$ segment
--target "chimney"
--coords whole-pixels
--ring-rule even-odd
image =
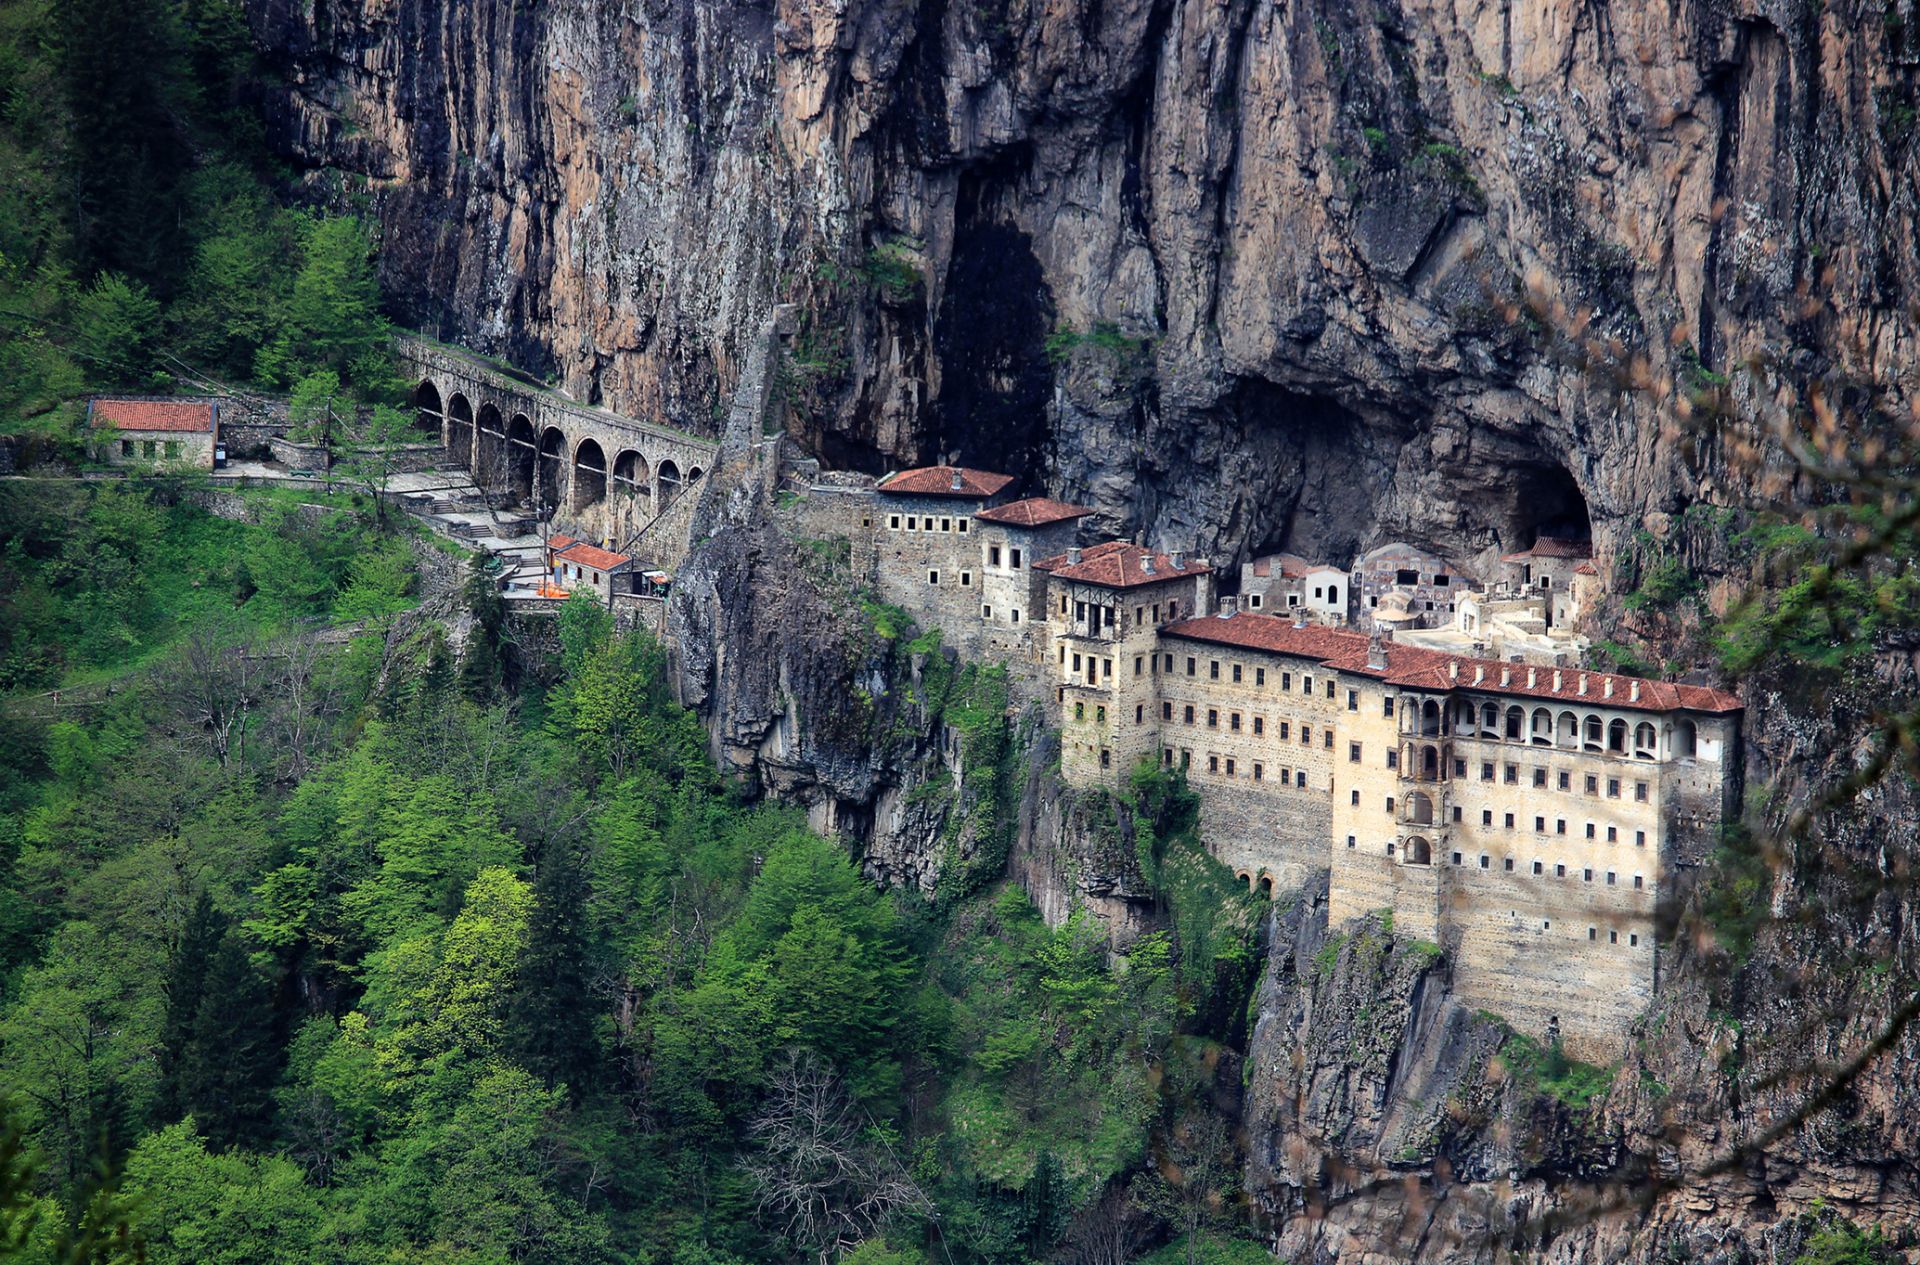
[[[1082,560],[1082,552],[1079,546],[1070,546],[1067,551],[1067,560],[1069,565],[1079,565]]]
[[[1368,668],[1378,670],[1384,670],[1387,666],[1387,654],[1385,640],[1377,630],[1369,639],[1368,646]]]
[[[1458,659],[1450,659],[1449,664],[1449,675],[1451,680],[1458,681],[1460,675],[1459,670],[1460,665]]]
[[[1536,670],[1530,666],[1527,672],[1527,677],[1526,684],[1528,689],[1533,689],[1537,687],[1536,676]]]
[[[1177,571],[1185,569],[1185,556],[1183,551],[1175,550],[1170,552],[1169,557],[1172,568]]]
[[[1143,575],[1152,575],[1155,573],[1154,556],[1150,553],[1146,553],[1141,558],[1141,567]]]
[[[1233,615],[1237,609],[1237,600],[1235,596],[1228,595],[1219,597],[1219,616],[1223,618]]]
[[[1637,679],[1630,683],[1630,691],[1629,695],[1630,701],[1638,702],[1640,697],[1640,683]]]
[[[1613,680],[1610,676],[1603,678],[1603,692],[1605,698],[1612,699],[1614,691],[1614,684]]]
[[[1484,678],[1484,666],[1476,664],[1474,671],[1473,684],[1477,685],[1481,684]]]
[[[1588,682],[1588,675],[1583,672],[1579,674],[1577,685],[1577,693],[1583,697],[1587,692]]]
[[[1552,675],[1552,690],[1557,694],[1562,688],[1562,672],[1557,668]]]
[[[1503,664],[1500,677],[1500,685],[1505,688],[1511,684],[1511,669]]]
[[[956,492],[963,491],[963,476],[962,471],[958,468],[954,468],[951,474],[951,489]]]

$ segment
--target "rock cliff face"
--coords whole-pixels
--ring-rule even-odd
[[[271,139],[323,196],[375,209],[389,289],[415,324],[545,372],[577,396],[716,434],[725,402],[775,304],[797,308],[774,388],[794,435],[828,464],[877,469],[940,456],[1013,470],[1101,510],[1097,525],[1231,560],[1274,545],[1330,556],[1396,536],[1472,561],[1545,530],[1593,529],[1603,559],[1640,529],[1680,533],[1679,557],[1720,572],[1728,553],[1687,506],[1786,491],[1792,473],[1763,432],[1822,378],[1839,405],[1901,413],[1920,367],[1914,312],[1920,297],[1920,17],[1912,0],[1685,0],[1666,6],[1265,0],[246,0],[258,38],[290,88],[266,101]],[[1248,1065],[1249,1193],[1289,1261],[1505,1259],[1791,1261],[1817,1198],[1864,1220],[1915,1223],[1913,1037],[1776,1148],[1622,1216],[1560,1219],[1592,1196],[1694,1170],[1808,1102],[1807,1070],[1849,1057],[1901,1003],[1917,952],[1906,846],[1887,826],[1920,820],[1913,787],[1892,783],[1837,819],[1741,901],[1786,916],[1734,970],[1683,935],[1634,1053],[1584,1110],[1518,1074],[1503,1032],[1448,999],[1446,961],[1379,928],[1324,928],[1310,899],[1280,918]],[[802,576],[809,560],[778,532],[739,524],[699,547],[676,583],[682,673],[726,763],[864,839],[875,877],[919,886],[1004,848],[1047,905],[1071,894],[1137,909],[1118,829],[1047,785],[1042,740],[994,766],[992,795],[920,690],[946,661],[883,643]],[[1871,690],[1829,697],[1798,681],[1750,684],[1749,778],[1782,814],[1861,759],[1875,703],[1916,694],[1914,658],[1889,653]],[[1012,819],[975,817],[986,802],[1017,805]]]
[[[416,323],[540,368],[583,397],[709,429],[751,336],[775,301],[799,303],[804,327],[786,372],[795,430],[830,462],[879,468],[942,454],[1019,470],[1102,509],[1106,524],[1226,557],[1275,543],[1330,554],[1397,535],[1469,557],[1588,520],[1604,545],[1695,500],[1727,497],[1725,460],[1752,438],[1723,428],[1675,435],[1676,398],[1726,392],[1743,416],[1764,417],[1795,398],[1786,382],[1875,367],[1883,383],[1913,381],[1919,31],[1912,0],[1704,0],[1607,12],[1562,0],[1533,5],[1385,0],[840,0],[248,1],[257,35],[293,88],[267,103],[275,144],[340,199],[364,188],[384,225],[386,281]]]

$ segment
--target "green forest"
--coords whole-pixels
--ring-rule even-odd
[[[474,584],[455,604],[473,631],[459,647],[419,609],[408,540],[344,509],[296,512],[267,498],[241,522],[212,517],[159,479],[106,486],[11,484],[0,498],[0,531],[9,541],[0,845],[0,1082],[8,1094],[0,1211],[7,1249],[24,1261],[286,1262],[457,1261],[1024,1261],[1048,1255],[1125,1203],[1209,1260],[1235,1257],[1233,1138],[1208,1099],[1222,1038],[1243,1020],[1251,923],[1210,918],[1200,970],[1161,932],[1110,964],[1103,932],[1085,918],[1050,931],[1018,887],[996,880],[938,902],[875,890],[841,842],[813,834],[795,811],[742,801],[709,763],[703,729],[665,690],[662,651],[585,598],[568,603],[545,640],[516,641],[489,584]],[[1142,849],[1165,864],[1189,855],[1192,806],[1178,784],[1148,779],[1137,790]],[[1204,891],[1209,912],[1246,899]]]
[[[280,390],[319,376],[371,403],[397,395],[372,261],[373,243],[350,197],[337,189],[319,206],[267,152],[254,103],[260,72],[237,0],[8,0],[0,5],[0,230],[0,433],[25,440],[29,456],[78,456],[82,394],[95,388],[161,394],[259,387]]]

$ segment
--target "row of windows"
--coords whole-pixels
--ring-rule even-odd
[[[145,440],[139,442],[139,456],[148,459],[154,459],[161,455],[161,445],[164,444],[164,456],[168,459],[176,459],[182,456],[182,441],[161,441]],[[136,452],[136,440],[120,440],[121,455],[125,457],[134,457]]]
[[[1192,726],[1198,723],[1198,709],[1192,703],[1181,706],[1181,720],[1185,725]],[[1237,711],[1227,714],[1228,730],[1236,733],[1243,732],[1243,714]],[[1205,727],[1216,729],[1220,727],[1221,714],[1218,709],[1208,708],[1205,712]],[[1291,741],[1292,723],[1283,719],[1277,724],[1276,737],[1282,741]],[[1258,737],[1266,734],[1266,719],[1262,716],[1250,717],[1252,735]],[[1313,745],[1313,726],[1304,724],[1299,728],[1299,740],[1302,745]],[[1169,722],[1175,719],[1175,704],[1169,701],[1162,701],[1162,719]],[[1331,728],[1322,727],[1323,746],[1330,750],[1334,744],[1334,734]]]
[[[903,517],[899,514],[891,514],[888,521],[889,529],[898,531],[965,534],[969,532],[969,519],[963,518],[907,515]]]
[[[1074,623],[1087,625],[1094,632],[1115,627],[1117,607],[1073,600],[1063,593],[1060,598],[1059,615],[1066,616],[1072,610]],[[1167,602],[1136,606],[1134,619],[1135,627],[1146,626],[1150,615],[1152,625],[1175,621],[1181,618],[1180,601],[1170,598]],[[1141,657],[1137,656],[1135,674],[1140,675],[1142,670]]]
[[[963,570],[959,573],[960,587],[971,587],[972,578],[972,572]],[[938,586],[940,582],[940,572],[936,569],[929,569],[927,583],[931,586]]]
[[[1427,846],[1424,839],[1409,840],[1408,859],[1419,864],[1430,864],[1430,857],[1418,852]],[[1618,871],[1604,871],[1604,883],[1608,886],[1620,886]],[[1546,877],[1545,863],[1535,860],[1530,863],[1532,876]],[[1597,871],[1588,867],[1581,867],[1581,880],[1590,884],[1595,881]],[[1632,874],[1631,878],[1633,890],[1647,890],[1643,874]],[[1567,879],[1569,871],[1566,863],[1555,863],[1553,877]],[[1478,869],[1491,870],[1492,856],[1483,853],[1478,855]],[[1467,864],[1463,853],[1454,850],[1451,854],[1452,865],[1464,868]],[[1515,859],[1510,856],[1503,859],[1503,872],[1512,873],[1516,870]],[[1396,856],[1397,845],[1394,840],[1387,840],[1385,847],[1386,856]],[[1356,848],[1356,836],[1348,835],[1347,846],[1349,850]]]
[[[1549,785],[1549,769],[1535,765],[1531,771],[1531,786],[1537,789],[1547,789]],[[1586,774],[1583,781],[1584,793],[1589,796],[1599,796],[1601,792],[1601,778],[1596,774]],[[1623,781],[1616,777],[1605,778],[1605,794],[1607,798],[1617,799],[1622,797]],[[1569,770],[1558,770],[1554,780],[1554,788],[1563,792],[1572,792],[1572,776]],[[1508,785],[1519,785],[1519,765],[1505,764],[1501,781]],[[1649,802],[1650,783],[1642,779],[1634,783],[1634,798],[1636,802]],[[1495,777],[1495,764],[1482,761],[1479,770],[1479,781],[1492,782]],[[1466,760],[1455,759],[1455,776],[1466,777]]]
[[[1207,757],[1207,772],[1211,775],[1232,778],[1240,776],[1240,762],[1234,757],[1210,753]],[[1296,786],[1305,790],[1309,785],[1308,770],[1281,766],[1277,770],[1277,782],[1283,786]],[[1163,766],[1172,767],[1178,759],[1178,767],[1185,772],[1192,768],[1193,754],[1191,750],[1166,747],[1163,751]],[[1267,782],[1265,762],[1255,761],[1248,764],[1248,775],[1253,782]]]

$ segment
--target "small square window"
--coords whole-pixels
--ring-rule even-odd
[[[1359,698],[1357,690],[1348,689],[1347,694],[1347,710],[1354,712],[1358,711]]]
[[[1492,810],[1483,810],[1482,817],[1482,827],[1491,828],[1493,821],[1493,814]]]
[[[1518,765],[1509,764],[1504,767],[1504,776],[1503,780],[1505,784],[1514,785],[1518,785]]]
[[[1504,815],[1504,828],[1510,830],[1515,829],[1515,815],[1510,812]]]
[[[939,572],[936,570],[929,570],[928,575],[928,584],[934,586],[939,585]]]
[[[1170,702],[1163,702],[1162,707],[1162,716],[1164,720],[1172,721],[1173,717],[1173,704]]]
[[[1138,677],[1142,676],[1144,671],[1144,656],[1136,655],[1134,662],[1134,675]]]
[[[1646,835],[1644,830],[1636,831],[1635,845],[1639,847],[1644,847],[1646,842]]]
[[[1209,709],[1207,713],[1207,726],[1210,728],[1217,728],[1219,723],[1219,715],[1217,709]]]
[[[1184,706],[1184,722],[1188,725],[1193,725],[1195,718],[1195,709],[1193,705],[1189,704]]]
[[[1456,851],[1452,853],[1452,863],[1456,866],[1462,865],[1462,854]]]
[[[1585,776],[1585,790],[1588,795],[1594,795],[1598,793],[1598,779],[1596,775],[1590,774]]]
[[[1226,761],[1226,775],[1230,777],[1235,776],[1236,768],[1236,760],[1232,757],[1228,757]]]
[[[1610,886],[1616,885],[1617,877],[1615,872],[1610,871],[1606,873],[1606,884]]]
[[[1563,792],[1570,790],[1570,773],[1564,770],[1560,770],[1557,776],[1557,789]]]
[[[963,571],[960,575],[960,582],[962,587],[971,587],[971,572]]]
[[[1243,679],[1242,671],[1243,673],[1242,665],[1236,663],[1231,666],[1231,680],[1235,683],[1241,683]]]
[[[1630,946],[1637,946],[1638,942],[1638,934],[1630,934],[1629,941]]]
[[[1490,868],[1490,857],[1486,854],[1479,855],[1479,867],[1484,870]]]
[[[1597,940],[1597,928],[1589,927],[1588,930],[1588,936],[1590,941],[1594,941]]]
[[[1619,939],[1617,931],[1610,931],[1609,936],[1609,942],[1612,944],[1617,944]]]
[[[1103,724],[1106,722],[1106,709],[1103,705],[1096,708],[1096,722]]]
[[[1264,718],[1256,715],[1253,719],[1253,732],[1255,736],[1260,736],[1264,734]]]
[[[1252,767],[1252,779],[1257,782],[1262,781],[1264,772],[1262,763],[1255,762]]]
[[[1346,839],[1346,845],[1349,850],[1356,848],[1356,837],[1350,834]]]
[[[1644,781],[1639,781],[1635,783],[1635,797],[1636,802],[1647,802],[1649,797],[1649,784]]]
[[[1301,729],[1301,744],[1310,746],[1312,742],[1312,731],[1311,726],[1303,725]]]
[[[1220,664],[1218,660],[1210,661],[1210,679],[1217,680],[1220,678]]]
[[[1596,825],[1592,822],[1587,822],[1585,828],[1585,837],[1590,840],[1596,838]]]
[[[1389,718],[1393,717],[1394,713],[1394,700],[1393,696],[1386,696],[1383,701],[1383,716]]]
[[[1606,829],[1606,841],[1610,843],[1617,842],[1617,827],[1610,825]]]
[[[1266,683],[1266,669],[1262,667],[1256,667],[1255,672],[1255,682],[1256,686],[1264,686]]]
[[[1186,675],[1191,678],[1197,675],[1197,660],[1193,657],[1189,656],[1186,660]]]
[[[1594,872],[1590,867],[1583,869],[1583,882],[1593,882]]]
[[[1290,735],[1290,722],[1282,721],[1279,726],[1278,738],[1283,741],[1287,740]]]
[[[940,531],[950,533],[952,530],[952,520],[949,518],[940,518]]]
[[[1217,773],[1219,770],[1219,759],[1217,755],[1209,755],[1209,773]]]
[[[1543,871],[1543,863],[1537,861],[1532,862],[1532,873],[1537,876],[1542,875]]]
[[[1232,732],[1240,732],[1242,725],[1242,718],[1241,714],[1237,712],[1232,712],[1229,718],[1229,727]]]
[[[1642,890],[1644,886],[1643,876],[1636,874],[1634,877],[1633,886],[1635,890]]]
[[[1607,782],[1607,796],[1610,798],[1619,798],[1620,794],[1620,780],[1610,778]]]
[[[1075,705],[1075,720],[1084,720],[1085,716],[1085,703],[1077,701]]]
[[[1511,873],[1514,869],[1514,862],[1513,858],[1509,857],[1504,860],[1504,870]]]
[[[1362,758],[1362,745],[1359,743],[1349,743],[1349,756],[1350,762],[1359,763]]]
[[[1391,770],[1399,767],[1397,748],[1389,748],[1386,752],[1386,767]]]
[[[992,617],[992,609],[990,605],[983,604],[981,610],[982,619],[990,620]]]
[[[1545,833],[1546,829],[1546,819],[1542,816],[1536,816],[1534,829],[1538,833]]]
[[[1395,805],[1395,798],[1388,795],[1385,799],[1385,811],[1390,814],[1394,811]]]
[[[1358,807],[1360,803],[1360,792],[1357,788],[1351,791],[1351,804]]]
[[[1556,834],[1563,836],[1567,834],[1567,823],[1565,819],[1556,819]]]
[[[1536,788],[1545,788],[1547,784],[1548,769],[1537,767],[1533,770],[1532,785]]]
[[[918,530],[918,520],[916,516],[908,516],[906,523],[906,530],[910,531],[914,531]]]
[[[1480,780],[1490,782],[1494,780],[1494,766],[1490,761],[1481,763]]]

